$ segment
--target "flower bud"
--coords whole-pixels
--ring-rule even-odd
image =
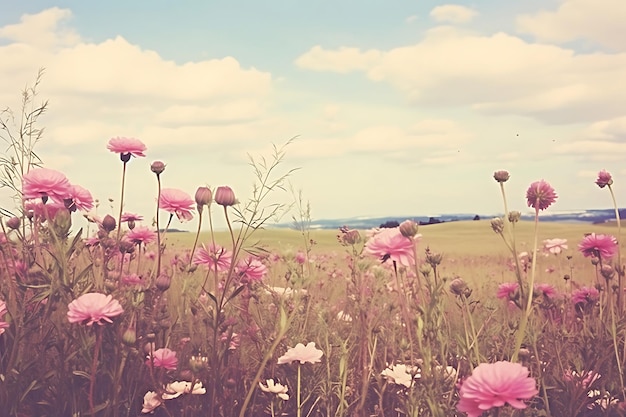
[[[136,331],[134,327],[134,325],[129,325],[129,326],[124,332],[122,336],[122,342],[128,346],[132,346],[135,344],[137,337]]]
[[[9,229],[15,230],[19,229],[21,222],[20,218],[16,217],[12,217],[6,221],[6,224]]]
[[[129,241],[123,240],[119,243],[119,251],[123,254],[129,253],[133,253],[135,249],[135,244]]]
[[[166,166],[162,161],[153,161],[150,167],[152,172],[156,174],[157,176],[161,174],[165,169],[165,165]]]
[[[164,292],[165,291],[169,289],[171,284],[171,279],[168,275],[164,274],[162,274],[158,276],[156,280],[155,285],[157,289]]]
[[[462,296],[463,295],[467,296],[470,294],[467,294],[468,290],[471,295],[471,291],[468,286],[466,282],[461,278],[456,278],[451,281],[451,282],[449,287],[451,292],[456,295],[458,296]]]
[[[226,186],[221,186],[217,188],[215,194],[214,199],[217,204],[224,206],[231,206],[237,203],[237,201],[234,192],[230,187]]]
[[[600,269],[601,274],[605,279],[609,280],[613,278],[615,274],[615,270],[614,269],[611,265],[605,265],[607,264],[603,265],[602,264],[601,271]]]
[[[399,226],[399,230],[401,234],[405,237],[410,238],[414,237],[417,234],[418,230],[418,225],[415,221],[411,220],[404,220]]]
[[[61,236],[64,237],[68,235],[72,225],[71,216],[70,212],[66,209],[61,209],[56,213],[52,223],[53,229],[57,236]]]
[[[503,183],[509,180],[510,176],[509,172],[505,170],[498,170],[500,171],[495,171],[493,176],[495,180],[499,183]]]
[[[102,227],[105,231],[110,232],[116,229],[116,220],[112,216],[107,214],[103,219],[102,222]]]
[[[498,234],[502,234],[504,230],[504,223],[502,219],[498,217],[499,218],[493,218],[491,221],[491,226],[493,231]]]
[[[127,225],[130,230],[133,230],[135,228],[136,224],[134,219],[131,219],[127,221]]]
[[[207,368],[208,364],[208,357],[204,356],[196,355],[192,355],[189,360],[189,365],[192,371],[196,373],[202,370]]]
[[[521,216],[521,212],[517,211],[513,210],[515,211],[510,211],[508,214],[508,218],[509,222],[514,223],[518,222],[520,220]]]
[[[197,189],[195,196],[195,200],[197,204],[198,211],[201,211],[203,206],[212,204],[212,192],[209,187],[202,186]]]

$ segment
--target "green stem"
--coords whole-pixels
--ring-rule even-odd
[[[123,211],[124,198],[125,186],[125,182],[126,170],[127,162],[123,162],[122,182],[121,187],[120,207],[119,212],[117,226],[118,229],[117,234],[116,240],[119,244],[121,233],[121,219]]]
[[[617,238],[618,242],[617,249],[617,265],[618,283],[617,300],[618,308],[618,312],[621,316],[623,309],[623,287],[622,289],[624,271],[622,266],[621,257],[621,224],[620,215],[615,196],[614,192],[610,184],[608,186],[614,207],[615,215],[617,226]],[[608,293],[608,286],[607,291]]]

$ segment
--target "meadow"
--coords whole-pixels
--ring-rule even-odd
[[[112,213],[95,213],[91,191],[70,182],[62,172],[46,168],[33,149],[43,132],[34,128],[39,113],[24,112],[21,127],[15,134],[4,121],[2,127],[9,154],[0,160],[2,184],[15,193],[14,215],[3,215],[0,225],[0,413],[7,416],[169,416],[425,417],[536,416],[573,417],[625,415],[626,318],[620,220],[617,208],[615,222],[601,225],[541,222],[541,216],[559,197],[544,179],[530,184],[525,197],[535,221],[520,221],[520,212],[507,210],[506,171],[493,172],[494,192],[502,194],[505,215],[493,219],[419,226],[409,218],[374,230],[309,230],[310,211],[300,198],[291,206],[272,203],[273,196],[284,191],[291,172],[281,170],[288,143],[263,159],[251,161],[254,186],[251,196],[239,196],[229,186],[199,187],[194,192],[160,186],[168,171],[161,160],[149,164],[156,185],[155,210],[149,214],[125,212],[124,183],[139,158],[145,158],[148,147],[137,138],[115,137],[102,145],[119,162],[121,181],[119,205]],[[298,227],[293,230],[271,229],[267,222],[279,215],[291,214]],[[603,188],[614,202],[612,175],[601,170],[593,187]],[[174,233],[168,229],[197,217],[198,232]],[[217,215],[227,224],[227,231],[213,230]],[[75,227],[85,218],[89,228]]]

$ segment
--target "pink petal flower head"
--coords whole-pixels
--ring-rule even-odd
[[[545,210],[556,201],[557,195],[552,187],[544,179],[531,184],[527,191],[526,195],[528,206],[536,209],[537,210]]]
[[[138,157],[145,157],[146,146],[139,140],[134,138],[120,137],[112,138],[108,141],[107,149],[120,155],[120,159],[125,163],[129,161],[131,156]]]
[[[63,203],[64,199],[70,195],[71,191],[71,185],[65,175],[58,171],[45,168],[36,168],[31,170],[22,177],[22,196],[24,200],[37,199],[42,199],[46,201],[48,197],[59,203]]]
[[[143,221],[144,219],[145,218],[141,215],[127,212],[124,212],[121,217],[121,222],[139,221]]]
[[[217,204],[225,207],[234,205],[238,203],[233,190],[228,186],[219,186],[215,193],[214,200]]]
[[[553,239],[547,239],[543,241],[543,249],[546,254],[552,254],[556,255],[560,254],[564,250],[568,250],[567,239],[555,238]]]
[[[571,296],[571,300],[573,304],[577,304],[581,303],[586,304],[593,304],[599,300],[600,296],[599,291],[594,287],[582,287],[572,292]]]
[[[496,294],[497,298],[508,300],[514,299],[516,292],[520,285],[516,282],[512,282],[510,283],[504,283],[499,285],[498,289]]]
[[[194,201],[190,195],[181,190],[169,188],[161,189],[159,204],[160,208],[172,214],[176,214],[180,221],[190,221],[193,217],[192,212],[196,203]]]
[[[195,253],[192,263],[196,265],[203,265],[211,269],[215,268],[217,264],[217,272],[224,272],[228,270],[232,261],[232,253],[221,246],[211,244],[207,247],[203,245]]]
[[[250,256],[246,258],[239,261],[235,270],[236,273],[240,276],[243,283],[254,282],[261,282],[267,273],[267,268],[259,259],[255,257]]]
[[[468,417],[480,417],[484,411],[507,404],[516,409],[524,409],[528,406],[522,401],[531,399],[538,394],[535,378],[529,377],[529,370],[520,364],[504,361],[500,361],[492,364],[482,363],[473,370],[472,375],[463,382],[459,392],[460,399],[456,410],[467,413]]]
[[[122,314],[124,311],[118,300],[112,299],[112,296],[99,293],[88,293],[82,295],[73,301],[68,306],[69,310],[67,316],[70,323],[80,322],[89,326],[95,323],[100,325],[104,324],[103,321],[112,323],[111,318]]]
[[[389,259],[403,266],[411,266],[415,264],[414,253],[414,239],[419,239],[421,235],[417,235],[412,239],[406,237],[401,234],[398,227],[383,229],[372,235],[365,244],[365,252],[378,258],[383,262]]]
[[[605,260],[613,257],[617,253],[618,245],[616,238],[610,235],[591,233],[584,237],[578,246],[579,251],[586,257],[597,257]]]
[[[153,230],[148,227],[144,226],[140,226],[135,228],[130,231],[125,235],[125,239],[135,244],[139,245],[141,244],[146,245],[154,241],[157,237],[157,233]]]
[[[611,174],[605,170],[601,170],[598,174],[598,176],[595,182],[600,188],[604,188],[605,186],[609,186],[609,187],[613,184],[613,180]]]
[[[42,221],[55,218],[57,213],[61,210],[66,210],[65,205],[54,201],[44,204],[41,198],[36,200],[29,200],[24,203],[24,208],[26,216],[30,218],[34,216],[38,217]]]
[[[284,364],[291,363],[298,360],[301,364],[310,363],[316,363],[321,362],[321,358],[323,355],[323,351],[317,349],[314,342],[309,342],[305,347],[302,343],[298,343],[295,347],[291,348],[282,356],[278,360],[277,364]]]
[[[178,363],[178,359],[176,356],[176,352],[171,350],[168,348],[162,348],[155,350],[152,354],[147,356],[146,364],[149,366],[151,365],[169,370],[176,370]]]
[[[535,288],[535,290],[541,293],[545,297],[549,299],[553,299],[557,294],[557,290],[556,289],[553,285],[545,283],[541,283],[543,284],[536,284],[534,288]]]
[[[91,210],[94,206],[94,201],[92,196],[90,192],[86,189],[78,185],[72,185],[70,191],[70,192],[64,201],[65,203],[65,207],[72,212],[77,210],[86,211]]]

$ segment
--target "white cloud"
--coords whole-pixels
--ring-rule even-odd
[[[359,70],[364,71],[380,60],[381,56],[381,52],[376,50],[362,51],[358,48],[342,47],[337,50],[326,50],[317,44],[307,52],[296,59],[295,63],[298,67],[318,71],[329,71],[341,73],[347,73]]]
[[[70,10],[54,7],[37,14],[32,15],[26,14],[22,16],[19,23],[5,26],[0,29],[0,39],[5,39],[22,44],[33,46],[43,49],[47,49],[75,45],[80,41],[80,36],[72,29],[66,27],[64,23],[73,16]]]
[[[430,15],[433,20],[437,22],[455,23],[465,23],[470,21],[478,14],[474,9],[459,5],[448,4],[446,5],[441,5],[436,7],[431,10]]]
[[[517,28],[520,32],[530,34],[540,41],[562,43],[579,40],[588,41],[617,51],[626,51],[626,27],[624,23],[626,19],[626,3],[622,0],[563,0],[555,11],[543,11],[533,14],[522,15],[517,20]]]

